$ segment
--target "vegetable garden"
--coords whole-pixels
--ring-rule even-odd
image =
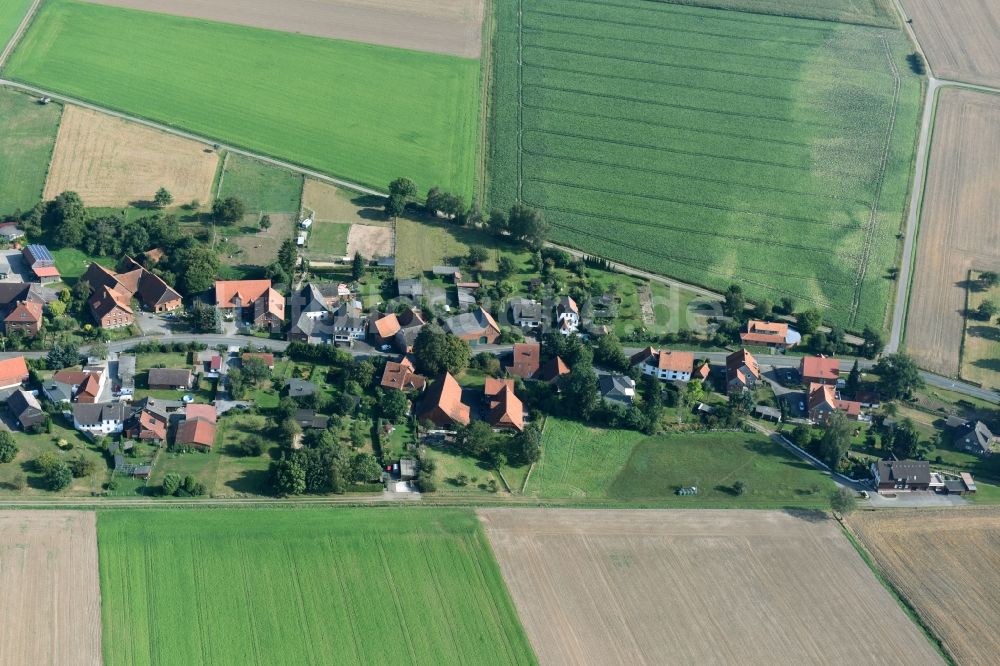
[[[530,3],[498,3],[490,134],[490,207],[503,208],[518,200],[543,210],[555,240],[641,268],[718,289],[737,281],[752,299],[792,297],[800,308],[821,307],[830,321],[855,329],[883,326],[892,284],[887,276],[893,265],[908,187],[920,95],[920,79],[906,68],[907,45],[900,31],[633,0],[608,4],[579,0],[536,0]]]

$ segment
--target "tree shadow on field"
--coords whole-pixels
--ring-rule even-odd
[[[266,470],[246,470],[238,478],[225,482],[226,486],[238,492],[243,493],[263,495],[269,494],[269,472]]]
[[[993,326],[972,326],[967,329],[970,336],[996,342],[1000,340],[1000,328]]]
[[[782,511],[788,515],[808,523],[816,524],[826,522],[832,520],[827,513],[823,511],[817,510],[787,508]]]
[[[978,280],[966,279],[955,283],[956,287],[973,292],[980,292],[984,291],[982,284]]]
[[[977,367],[993,371],[1000,371],[1000,359],[979,359],[974,361],[973,365]]]

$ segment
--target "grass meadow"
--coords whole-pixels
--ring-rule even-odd
[[[479,97],[479,61],[475,60],[238,26],[63,0],[48,0],[10,61],[5,75],[267,154],[373,187],[384,188],[391,179],[404,174],[414,179],[422,192],[435,185],[471,197],[475,175]]]
[[[820,307],[831,321],[855,330],[867,323],[882,328],[893,286],[887,275],[894,262],[909,182],[922,81],[907,68],[909,46],[900,31],[633,0],[609,4],[568,0],[537,0],[529,4],[497,3],[498,31],[495,42],[489,156],[490,208],[505,208],[518,199],[542,210],[552,226],[554,240],[639,267],[719,290],[739,282],[752,299],[793,297],[800,308]]]
[[[299,174],[235,154],[228,154],[217,194],[219,198],[234,196],[241,199],[246,205],[248,212],[258,213],[271,212],[281,212],[299,215],[303,185],[303,177]]]
[[[532,473],[524,495],[540,498],[578,498],[677,507],[747,508],[777,508],[781,507],[826,508],[833,484],[827,477],[762,436],[739,432],[690,433],[647,437],[638,432],[592,428],[579,423],[550,418],[545,425],[542,458]],[[682,497],[675,494],[679,487],[698,486],[699,495]],[[738,495],[734,488],[735,481],[743,481],[745,493]]]
[[[113,511],[99,514],[98,527],[105,663],[109,666],[156,663],[164,665],[235,664],[376,664],[394,654],[407,663],[459,664],[464,663],[525,664],[536,663],[489,546],[472,511],[349,509],[332,510]]]
[[[19,209],[28,210],[41,199],[63,107],[55,104],[44,106],[38,105],[33,97],[5,89],[0,89],[0,215],[10,214]],[[4,26],[0,20],[0,30]]]

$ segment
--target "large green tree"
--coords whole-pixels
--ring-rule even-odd
[[[11,433],[6,430],[0,430],[0,463],[8,463],[13,461],[19,451],[19,448]]]
[[[439,375],[446,371],[456,375],[468,366],[471,355],[471,350],[468,343],[461,339],[446,333],[438,326],[434,324],[429,324],[424,326],[414,342],[413,354],[419,370],[428,375]]]
[[[849,450],[853,426],[841,412],[835,410],[829,416],[822,436],[817,444],[818,457],[832,469],[836,469]]]
[[[913,359],[904,353],[897,353],[882,357],[874,367],[874,371],[880,378],[880,392],[883,398],[889,400],[910,398],[915,391],[925,385],[919,369]]]

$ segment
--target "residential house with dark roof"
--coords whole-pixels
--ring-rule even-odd
[[[158,390],[189,390],[193,385],[193,376],[190,369],[156,368],[151,368],[148,372],[147,385],[149,389]]]
[[[631,365],[640,367],[641,371],[645,374],[653,376],[662,381],[672,381],[685,382],[690,381],[694,367],[694,356],[692,352],[681,351],[659,350],[649,347],[634,355],[631,359]]]
[[[332,331],[329,320],[333,311],[333,305],[339,297],[335,295],[331,297],[319,284],[309,283],[291,297],[291,320],[292,324],[288,336],[289,340],[307,342],[311,344],[325,344],[332,341]]]
[[[471,407],[462,401],[462,388],[451,374],[446,372],[434,382],[425,393],[417,411],[418,421],[422,423],[428,421],[442,428],[450,428],[456,425],[469,425],[471,418]]]
[[[119,354],[117,359],[114,364],[115,371],[112,377],[113,385],[113,394],[116,396],[130,396],[134,393],[136,368],[136,356],[132,354]]]
[[[609,402],[618,404],[627,407],[632,405],[634,401],[636,393],[636,382],[630,377],[623,375],[611,373],[599,373],[598,378],[598,388],[603,399]]]
[[[727,393],[735,393],[754,390],[761,376],[758,362],[752,354],[744,348],[727,356],[726,361],[726,371]]]
[[[15,224],[11,223],[7,223],[3,224],[0,224],[0,239],[10,243],[25,236],[25,232]]]
[[[457,315],[449,318],[444,323],[444,330],[474,345],[483,344],[493,344],[500,337],[501,329],[491,315],[484,309],[480,307],[474,311]]]
[[[59,282],[62,278],[56,267],[54,258],[49,250],[45,245],[35,244],[29,244],[22,249],[22,255],[35,278],[41,283]]]
[[[285,317],[285,298],[273,288],[270,280],[254,280],[224,281],[216,281],[214,290],[216,306],[227,315],[231,315],[240,321],[249,323],[256,327],[276,331],[280,329]]]
[[[417,302],[423,297],[423,285],[419,278],[401,279],[397,281],[397,290],[400,298],[407,298]]]
[[[951,441],[956,448],[977,455],[986,456],[990,455],[999,438],[993,434],[986,424],[978,420],[974,422],[966,422],[956,428]]]
[[[525,329],[532,330],[539,328],[543,323],[543,309],[542,304],[535,300],[524,298],[512,298],[509,303],[512,320],[515,325]]]
[[[13,418],[23,430],[28,430],[44,423],[46,415],[39,402],[33,394],[22,389],[18,389],[13,392],[7,400],[7,406]]]
[[[42,327],[43,305],[32,301],[21,301],[14,304],[13,308],[4,317],[4,329],[8,336],[16,331],[27,337],[33,337],[37,335]]]
[[[415,371],[415,366],[408,357],[402,357],[399,362],[390,361],[386,363],[380,382],[381,388],[399,390],[406,392],[411,391],[422,391],[426,386],[426,378]]]
[[[318,389],[317,384],[298,378],[291,378],[286,381],[285,386],[289,397],[296,398],[300,398],[315,395]]]
[[[538,379],[544,382],[552,384],[557,382],[563,377],[570,374],[571,370],[567,364],[558,356],[554,356],[542,365],[537,375]]]
[[[513,347],[510,364],[505,367],[507,374],[519,377],[523,379],[533,379],[540,370],[540,360],[541,346],[537,343],[516,343]]]
[[[521,431],[524,427],[523,403],[516,395],[514,391],[514,382],[511,378],[503,380],[487,377],[484,386],[484,398],[487,411],[487,420],[493,428]]]
[[[104,436],[122,432],[126,420],[131,412],[129,405],[123,402],[106,402],[102,403],[74,403],[72,407],[72,415],[75,429],[96,436]]]
[[[774,349],[790,349],[801,342],[801,335],[786,323],[780,322],[768,322],[760,320],[749,320],[746,329],[740,333],[741,344],[749,346],[764,346]]]
[[[296,411],[295,419],[304,430],[309,429],[315,429],[319,430],[326,429],[329,423],[329,416],[318,414],[314,409],[300,409]]]
[[[335,343],[348,343],[365,338],[368,326],[368,317],[364,312],[359,301],[342,302],[339,307],[333,311],[330,326]]]
[[[889,491],[922,491],[928,489],[930,482],[930,470],[928,461],[904,460],[884,460],[871,463],[871,472],[878,492]]]
[[[826,357],[822,356],[806,356],[801,359],[799,368],[802,381],[805,385],[814,384],[823,384],[836,386],[840,377],[840,362],[836,359]]]
[[[161,278],[148,270],[129,256],[123,262],[123,272],[117,273],[106,268],[97,263],[91,263],[81,279],[91,285],[92,293],[88,303],[92,316],[97,323],[105,328],[120,328],[131,324],[134,320],[134,311],[131,304],[132,299],[138,300],[145,309],[155,312],[169,312],[182,306],[182,297]]]

